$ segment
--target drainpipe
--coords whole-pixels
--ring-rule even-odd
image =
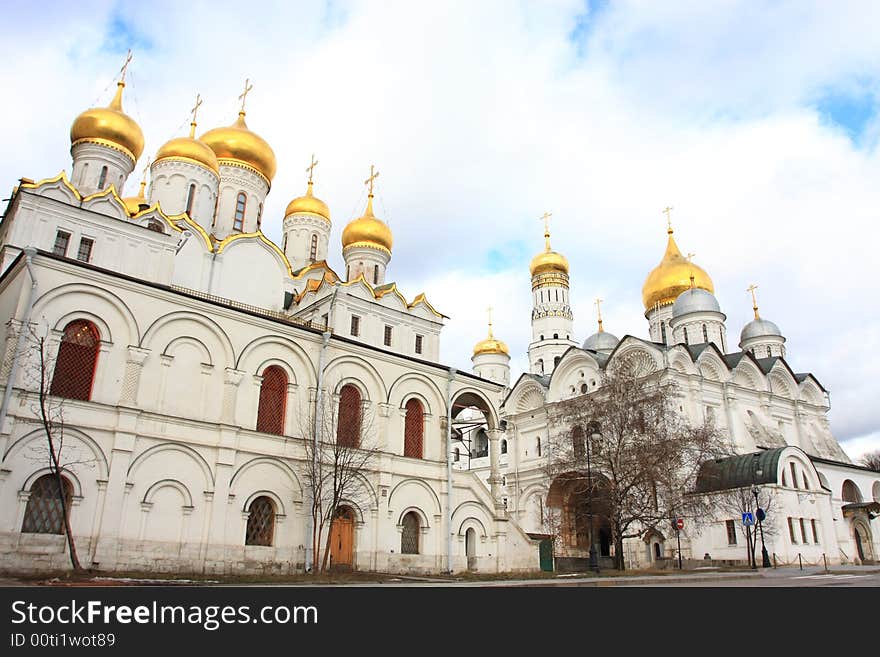
[[[322,392],[326,353],[332,333],[330,328],[333,308],[337,296],[338,286],[333,293],[328,311],[328,323],[322,335],[322,343],[319,355],[316,388],[316,408],[313,428],[312,465],[313,471],[312,492],[312,503],[314,503],[316,483],[314,479],[317,473],[317,469],[319,442],[319,434],[323,413],[323,397]],[[312,568],[314,522],[314,517],[311,512],[308,517],[307,528],[307,539],[304,568],[306,572],[311,572]]]
[[[452,431],[452,385],[456,371],[454,368],[450,368],[447,375],[447,389],[446,393],[447,415],[447,430],[446,434],[447,448],[447,496],[446,515],[447,537],[447,570],[450,575],[453,571],[452,559],[453,547],[452,512],[452,501],[453,485],[452,481],[453,473],[452,447],[451,443]]]
[[[31,285],[28,296],[24,317],[22,321],[5,388],[2,403],[0,407],[0,434],[4,429],[13,388],[19,364],[19,358],[24,348],[27,328],[29,324],[36,294],[37,281],[32,268],[32,259],[36,252],[34,248],[25,248],[24,252],[26,268],[31,279]]]

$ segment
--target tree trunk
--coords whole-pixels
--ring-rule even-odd
[[[55,467],[55,472],[58,484],[59,493],[64,521],[64,530],[67,542],[70,560],[74,572],[79,573],[83,571],[83,569],[78,558],[78,555],[70,524],[69,512],[66,499],[64,492],[63,478],[60,471]]]

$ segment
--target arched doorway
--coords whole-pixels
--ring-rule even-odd
[[[353,546],[354,540],[354,512],[349,506],[343,506],[338,508],[331,524],[330,535],[330,569],[335,570],[353,570],[354,564],[353,558],[354,554]]]
[[[467,560],[467,566],[468,570],[476,570],[476,531],[472,528],[468,528],[465,533],[465,549]]]
[[[853,524],[853,531],[856,548],[856,555],[862,565],[875,563],[870,531],[862,522],[857,520]]]
[[[560,509],[558,534],[560,539],[557,544],[557,562],[561,569],[586,567],[591,543],[594,545],[599,557],[612,557],[612,535],[608,512],[607,494],[601,476],[593,475],[591,492],[588,479],[583,473],[571,472],[559,476],[552,482],[547,499],[547,507]]]

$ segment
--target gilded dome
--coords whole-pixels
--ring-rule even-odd
[[[288,205],[285,211],[285,217],[293,214],[302,213],[306,213],[316,215],[330,221],[330,214],[328,206],[322,201],[313,195],[313,182],[309,180],[306,195],[293,199]]]
[[[386,251],[390,254],[393,244],[393,238],[390,228],[383,222],[374,216],[372,206],[372,193],[368,198],[368,203],[364,215],[348,223],[342,234],[342,243],[343,249],[358,246],[366,246]]]
[[[474,356],[490,354],[498,354],[509,355],[509,351],[507,345],[502,341],[495,339],[492,336],[479,342],[475,346],[473,352]]]
[[[694,287],[714,293],[714,287],[711,279],[705,271],[682,256],[675,242],[670,228],[666,251],[660,263],[648,275],[643,286],[643,301],[645,309],[649,310],[657,305],[666,305],[674,303],[681,293],[691,288],[691,276],[694,276]]]
[[[154,164],[164,160],[173,160],[192,161],[205,167],[219,175],[219,166],[217,157],[212,149],[204,142],[195,138],[195,123],[193,123],[189,137],[180,137],[172,139],[164,144],[158,151],[154,160]]]
[[[144,137],[141,129],[136,122],[122,111],[122,91],[125,84],[119,81],[114,98],[106,108],[91,108],[81,113],[74,121],[71,127],[70,134],[71,146],[81,143],[90,142],[104,144],[122,151],[136,162],[142,153],[144,146]]]
[[[123,202],[130,217],[133,216],[142,210],[150,206],[145,198],[145,193],[146,180],[140,182],[140,187],[138,195],[130,197],[124,198]]]
[[[540,253],[533,258],[530,264],[530,272],[532,276],[548,272],[557,272],[569,274],[569,264],[566,258],[561,254],[551,250],[548,249]]]
[[[199,140],[207,145],[214,153],[220,164],[227,160],[243,164],[256,170],[270,182],[275,174],[277,165],[274,152],[266,141],[255,133],[248,129],[244,119],[245,113],[240,110],[238,118],[231,126],[212,129],[202,135]]]

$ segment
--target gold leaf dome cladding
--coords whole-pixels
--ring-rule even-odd
[[[390,228],[373,214],[372,203],[372,195],[370,195],[364,215],[350,222],[342,232],[342,243],[343,249],[356,246],[364,246],[377,248],[390,252],[393,245],[393,237]]]
[[[305,195],[294,199],[289,203],[285,211],[285,216],[301,213],[306,213],[316,215],[330,221],[330,214],[328,206],[324,202],[313,195],[313,183],[309,180],[307,191]]]
[[[548,249],[540,253],[533,258],[530,264],[530,272],[532,276],[544,273],[553,272],[563,273],[567,275],[569,272],[569,264],[567,258],[561,254],[551,250]]]
[[[114,98],[108,106],[103,108],[91,108],[81,113],[74,121],[70,130],[70,138],[72,146],[82,142],[91,142],[104,143],[118,148],[128,155],[136,162],[142,153],[144,146],[144,137],[141,129],[137,123],[122,111],[122,91],[125,84],[119,81]]]
[[[193,137],[179,137],[170,140],[163,145],[156,154],[153,164],[166,160],[172,160],[195,161],[219,175],[219,165],[217,157],[212,149],[205,143]]]
[[[509,351],[507,345],[502,341],[496,339],[490,336],[490,337],[479,342],[475,346],[473,352],[474,356],[489,354],[500,354],[509,355]]]
[[[705,271],[682,256],[672,235],[672,231],[668,230],[669,237],[666,251],[660,263],[648,275],[643,286],[642,296],[645,309],[649,310],[657,305],[665,305],[672,304],[681,293],[691,288],[691,276],[694,276],[694,287],[714,293],[713,281]]]
[[[142,181],[140,184],[139,192],[137,196],[127,197],[123,199],[128,215],[133,216],[142,210],[148,204],[145,198],[145,191],[146,181]]]
[[[240,111],[238,118],[231,126],[212,129],[202,135],[199,140],[207,145],[215,154],[219,161],[230,160],[242,163],[259,171],[270,183],[276,172],[277,164],[274,152],[266,141],[247,127],[244,119],[245,113]]]

